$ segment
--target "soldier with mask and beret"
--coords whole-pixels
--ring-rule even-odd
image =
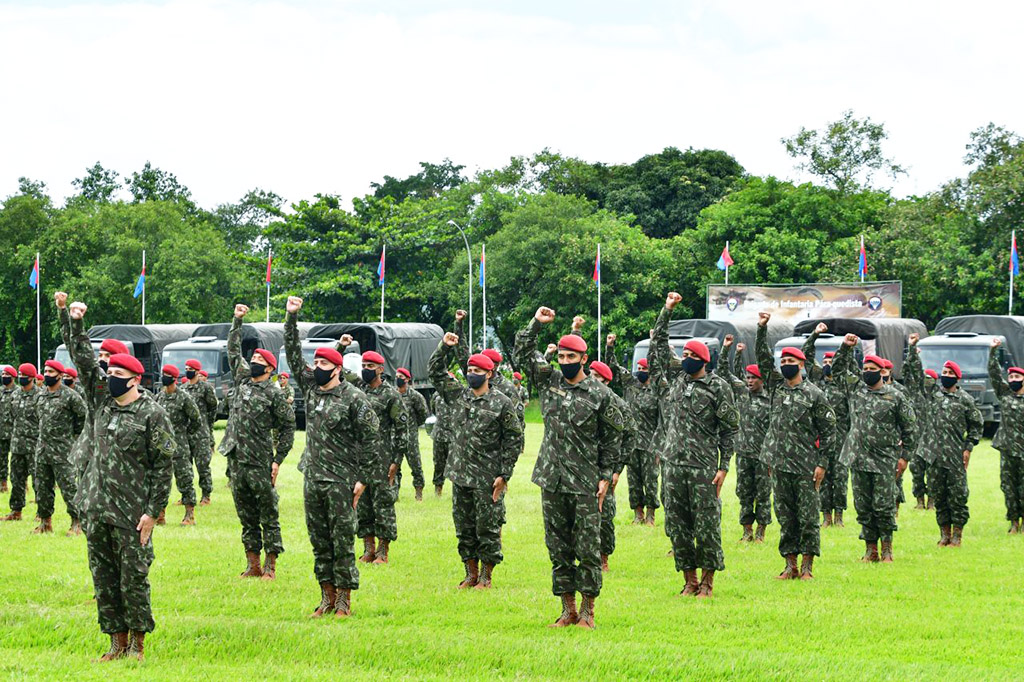
[[[3,365],[0,369],[0,493],[8,492],[9,488],[8,484],[9,458],[12,430],[10,407],[11,401],[17,386],[17,369],[9,365]]]
[[[999,363],[998,350],[1003,341],[998,337],[992,339],[988,366],[989,376],[1000,402],[1001,412],[1001,421],[992,446],[1000,452],[1000,481],[1007,513],[1007,518],[1010,522],[1009,534],[1021,533],[1021,522],[1024,515],[1024,368],[1015,366],[1008,369],[1005,376]]]
[[[193,460],[198,476],[201,493],[200,506],[210,505],[213,486],[211,464],[213,444],[213,426],[216,420],[218,403],[214,388],[207,382],[202,380],[202,365],[199,359],[186,359],[183,389],[194,401],[201,415],[201,428],[197,436],[198,446],[194,450]]]
[[[173,464],[174,478],[185,509],[185,514],[181,522],[181,526],[192,526],[196,524],[194,512],[197,501],[193,478],[193,461],[197,456],[196,450],[207,446],[205,437],[199,440],[206,425],[198,407],[187,392],[178,388],[177,382],[180,377],[180,371],[175,365],[163,365],[161,372],[161,389],[156,395],[156,401],[167,413],[172,425],[177,446]],[[157,525],[163,525],[166,510],[162,510]]]
[[[37,371],[33,363],[22,363],[18,369],[18,383],[19,387],[11,398],[10,407],[12,437],[11,444],[10,471],[11,492],[9,501],[11,512],[0,520],[7,521],[20,521],[26,502],[26,488],[29,475],[34,477],[34,462],[36,446],[39,434],[38,403],[42,390],[36,386],[35,379]]]
[[[404,402],[409,419],[408,430],[409,441],[406,458],[409,464],[412,474],[416,501],[422,501],[422,495],[425,482],[423,473],[419,443],[419,426],[424,424],[429,414],[426,400],[420,392],[412,388],[413,376],[407,368],[401,367],[396,370],[396,387]],[[399,467],[396,486],[400,488],[401,482],[401,472]]]

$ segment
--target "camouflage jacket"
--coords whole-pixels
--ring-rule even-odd
[[[455,350],[441,341],[427,363],[430,380],[450,410],[451,449],[446,470],[448,478],[456,485],[479,489],[491,489],[496,478],[501,477],[507,482],[511,479],[515,465],[523,445],[523,432],[513,403],[505,394],[492,389],[478,396],[470,389],[446,374]]]
[[[993,447],[1005,455],[1017,457],[1024,457],[1024,396],[1014,393],[1008,383],[1005,372],[999,363],[996,349],[990,350],[988,369],[990,378],[1000,402],[1001,414],[1001,421],[992,443]]]
[[[172,463],[177,449],[171,424],[166,413],[146,391],[140,391],[138,399],[122,408],[109,395],[97,407],[93,428],[94,437],[90,448],[86,449],[83,473],[75,501],[84,517],[128,529],[135,529],[143,513],[155,519],[168,504],[172,477]]]
[[[740,372],[745,372],[745,367],[741,367],[742,359],[737,356],[735,369],[731,367],[730,357],[734,347],[730,346],[722,351],[719,363],[719,370],[723,379],[727,381],[732,387],[739,414],[739,428],[736,444],[736,452],[738,456],[748,457],[767,463],[763,456],[763,446],[770,423],[771,403],[767,391],[763,389],[756,392],[751,391],[740,377]]]
[[[37,410],[39,418],[39,437],[36,447],[36,456],[49,455],[59,461],[67,461],[74,442],[82,431],[88,416],[84,400],[72,389],[62,385],[55,391],[42,390],[37,397]]]
[[[622,438],[617,461],[613,465],[613,474],[621,474],[623,469],[634,452],[639,446],[639,434],[636,421],[633,417],[631,409],[624,399],[612,392],[612,399],[623,415],[623,425]]]
[[[380,431],[379,420],[367,396],[349,382],[342,380],[339,385],[326,391],[316,384],[313,370],[304,360],[297,328],[297,314],[288,313],[285,324],[285,350],[292,373],[306,401],[306,443],[302,465],[303,474],[310,480],[335,482],[352,487],[356,482],[369,483],[382,483],[387,477],[386,468],[382,469],[378,458]]]
[[[775,369],[774,358],[768,346],[765,327],[758,326],[755,344],[756,355],[763,382],[771,400],[771,418],[762,454],[773,470],[790,474],[810,476],[816,467],[827,468],[829,456],[835,451],[837,434],[835,415],[823,392],[809,380],[802,381],[794,386],[789,385],[779,371]]]
[[[908,394],[913,401],[918,428],[917,450],[917,456],[924,458],[930,457],[929,450],[933,450],[932,444],[934,436],[932,425],[940,396],[941,389],[934,381],[927,378],[924,372],[919,353],[915,347],[911,347],[903,366],[903,376]]]
[[[230,417],[218,451],[241,465],[270,468],[272,463],[282,463],[293,446],[295,426],[295,414],[278,386],[269,379],[258,382],[252,380],[250,365],[244,358],[241,351],[241,320],[234,316],[227,343],[228,359],[234,380]]]
[[[608,353],[608,364],[613,374],[613,382],[617,382],[622,390],[624,399],[629,406],[639,436],[646,436],[646,440],[653,438],[658,429],[659,411],[659,397],[654,388],[654,383],[649,380],[642,384],[637,378],[619,363],[610,347]]]
[[[155,394],[155,400],[167,413],[170,420],[177,445],[176,457],[189,458],[193,452],[198,452],[197,436],[205,433],[206,426],[199,409],[188,393],[177,387],[172,393],[162,390]]]
[[[730,385],[720,376],[708,373],[697,379],[683,372],[670,377],[672,354],[669,344],[668,326],[673,312],[666,307],[662,309],[655,324],[651,341],[649,361],[650,381],[662,388],[665,396],[663,404],[666,413],[665,448],[662,454],[663,460],[672,464],[691,467],[711,472],[717,470],[727,471],[734,448],[739,419]]]
[[[418,448],[418,440],[419,436],[418,429],[420,425],[424,424],[429,414],[428,408],[426,400],[421,393],[407,384],[408,387],[404,393],[400,393],[404,402],[409,419],[408,431],[410,448]]]
[[[805,365],[808,369],[808,376],[824,393],[829,404],[833,409],[836,417],[837,439],[837,448],[842,446],[841,440],[850,429],[849,393],[851,389],[856,387],[860,380],[854,371],[855,365],[852,352],[841,357],[839,351],[834,358],[830,374],[826,377],[822,367],[816,364],[816,353],[815,342],[819,335],[812,331],[802,348],[806,358]]]
[[[89,423],[85,430],[89,430],[94,422],[95,413],[101,403],[107,398],[106,375],[102,368],[98,365],[94,349],[85,330],[83,319],[70,319],[67,308],[61,308],[59,312],[60,324],[67,348],[79,375],[79,385],[83,388],[86,405],[89,412]]]
[[[183,387],[186,393],[191,397],[198,407],[206,426],[210,433],[212,433],[212,428],[216,420],[218,409],[218,402],[216,396],[216,392],[213,386],[206,382],[200,380],[193,383],[186,383]]]
[[[39,434],[39,425],[38,402],[43,389],[33,386],[27,390],[19,386],[11,397],[10,402],[10,409],[12,429],[11,434],[11,453],[24,454],[34,453]]]
[[[12,421],[11,406],[12,398],[16,389],[16,379],[13,380],[11,388],[0,387],[0,440],[11,438],[12,432]],[[0,454],[8,454],[5,452]]]
[[[451,409],[443,399],[440,393],[435,393],[431,401],[431,408],[436,420],[432,430],[432,437],[435,442],[448,442],[451,437],[450,420],[451,422]]]
[[[873,390],[862,383],[850,393],[851,426],[842,448],[840,461],[855,470],[879,474],[895,472],[897,461],[907,456],[903,452],[912,452],[916,446],[917,426],[915,414],[909,397],[885,384],[878,390]]]
[[[517,333],[514,352],[515,364],[521,368],[537,391],[545,427],[539,454],[531,480],[545,491],[597,496],[600,480],[610,481],[621,445],[624,415],[611,397],[611,390],[596,382],[583,380],[571,385],[537,350],[537,336],[542,325],[534,318],[526,328]]]
[[[286,385],[282,387],[278,381],[277,383],[279,388],[282,392],[285,398],[286,402],[290,405],[294,405],[295,391],[294,387],[291,381]]]

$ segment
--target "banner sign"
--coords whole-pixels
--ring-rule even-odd
[[[707,286],[707,306],[706,319],[723,321],[756,320],[759,311],[770,312],[773,319],[790,321],[794,325],[802,320],[833,317],[856,318],[898,318],[902,316],[902,288],[899,280],[888,282],[772,285],[732,285],[712,284]]]

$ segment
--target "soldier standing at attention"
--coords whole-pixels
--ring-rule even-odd
[[[197,448],[194,454],[194,462],[198,475],[202,495],[199,505],[205,506],[210,504],[213,487],[211,464],[213,445],[213,428],[217,414],[217,400],[214,388],[207,382],[202,380],[202,363],[196,359],[188,359],[185,364],[185,379],[184,390],[196,404],[202,418],[201,430],[198,436],[201,447]]]
[[[84,403],[85,397],[84,390],[78,382],[78,374],[76,369],[71,367],[65,367],[61,377],[63,384],[77,393],[82,398]]]
[[[178,389],[177,383],[180,373],[175,365],[164,365],[161,371],[161,379],[162,389],[156,395],[156,401],[167,413],[171,423],[177,446],[173,462],[174,477],[185,508],[185,514],[181,522],[181,526],[191,526],[196,524],[194,513],[196,502],[192,463],[195,455],[193,451],[206,446],[206,439],[198,440],[205,427],[204,421],[195,403],[186,391]],[[161,510],[157,525],[162,525],[166,510]]]
[[[998,348],[1002,342],[997,336],[992,342],[988,368],[990,378],[1000,401],[1001,411],[1001,421],[992,446],[1000,452],[1000,480],[1010,526],[1008,533],[1017,535],[1021,530],[1021,520],[1024,515],[1024,367],[1009,367],[1008,376],[1004,377],[999,363]]]
[[[775,514],[780,526],[779,552],[786,560],[786,567],[778,579],[812,579],[813,558],[820,555],[820,500],[819,491],[836,439],[835,415],[823,392],[809,381],[804,381],[802,375],[806,357],[800,349],[787,347],[782,350],[781,369],[775,370],[773,356],[767,342],[766,328],[771,314],[762,312],[759,317],[755,346],[759,369],[766,383],[772,403],[771,419],[764,449],[773,471]],[[797,555],[802,555],[802,565],[797,569]]]
[[[231,414],[219,451],[228,458],[235,506],[242,528],[242,539],[248,566],[240,577],[273,580],[276,576],[276,558],[284,551],[279,520],[276,481],[280,467],[293,445],[295,425],[295,413],[280,390],[270,379],[272,369],[276,369],[277,360],[273,353],[261,348],[256,348],[249,363],[243,357],[241,348],[242,320],[249,310],[245,304],[237,304],[228,338],[228,359],[234,380]],[[260,550],[266,551],[264,566],[260,566]]]
[[[552,565],[552,592],[562,600],[562,613],[552,627],[578,626],[593,629],[595,603],[602,586],[600,559],[600,511],[609,487],[624,425],[624,416],[612,400],[610,390],[594,381],[586,381],[583,365],[587,359],[587,344],[580,336],[566,335],[559,340],[557,352],[560,371],[556,372],[537,350],[537,336],[542,326],[555,320],[555,310],[542,306],[526,328],[517,333],[514,356],[539,394],[545,429],[532,480],[542,489],[542,511],[545,528],[545,540]],[[582,593],[581,607],[577,613],[575,592]]]
[[[20,521],[26,502],[26,492],[28,476],[34,475],[34,461],[36,445],[39,436],[38,401],[41,391],[35,384],[36,368],[32,363],[22,363],[18,369],[18,381],[20,388],[11,398],[10,408],[12,429],[10,468],[11,476],[10,513],[1,520],[6,521]]]
[[[429,414],[426,400],[421,393],[412,388],[413,377],[408,369],[401,367],[396,371],[396,386],[403,399],[409,419],[408,431],[409,435],[409,444],[406,458],[409,463],[412,474],[416,501],[422,501],[422,494],[425,483],[422,467],[419,443],[419,426],[424,424]],[[400,487],[401,474],[399,470],[397,486]]]
[[[286,402],[294,408],[294,401],[295,391],[290,382],[290,374],[286,372],[283,372],[278,375],[278,384],[285,396]]]
[[[3,365],[0,375],[0,420],[0,493],[8,492],[9,456],[12,432],[12,424],[10,407],[12,398],[16,389],[17,370],[9,365]]]
[[[80,517],[74,502],[77,491],[76,471],[69,458],[75,441],[82,431],[87,417],[85,402],[78,393],[62,384],[60,378],[65,368],[55,360],[47,360],[44,365],[44,390],[38,397],[39,436],[35,451],[36,474],[35,483],[40,523],[33,533],[53,533],[52,518],[55,502],[55,485],[59,485],[71,521],[67,536],[81,535]]]
[[[357,522],[356,509],[375,465],[379,434],[379,421],[366,395],[343,378],[343,355],[334,348],[320,347],[315,351],[313,368],[304,361],[297,325],[303,299],[292,296],[288,298],[285,328],[285,348],[287,357],[306,402],[307,438],[302,468],[304,477],[303,493],[307,528],[314,554],[314,574],[321,587],[321,602],[309,617],[315,618],[334,613],[337,619],[351,615],[351,591],[359,588],[359,576],[353,545]]]

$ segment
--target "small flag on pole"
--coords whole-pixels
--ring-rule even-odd
[[[271,280],[272,255],[269,251],[268,255],[266,271],[266,277],[265,281],[267,286],[269,287]]]
[[[734,265],[734,262],[729,253],[728,243],[727,243],[717,262],[717,268],[721,270],[726,270],[730,266]]]
[[[382,250],[380,260],[377,271],[377,273],[379,280],[379,284],[382,288],[384,286],[385,278],[385,251],[382,246]]]
[[[479,271],[479,286],[484,289],[485,285],[485,245],[482,249],[481,253]]]
[[[860,241],[859,264],[858,273],[862,280],[862,282],[867,273],[867,261],[863,235],[861,235]]]
[[[38,289],[39,275],[39,266],[38,255],[34,262],[33,268],[30,273],[29,282],[31,289]]]
[[[596,285],[600,287],[601,282],[600,259],[600,247],[598,246],[597,254],[595,259],[595,263],[592,278]]]
[[[139,277],[136,284],[133,294],[133,298],[137,298],[144,292],[146,275],[145,266],[143,266]]]
[[[1009,270],[1013,276],[1019,276],[1019,260],[1015,237],[1015,230],[1012,235],[1011,244],[1011,248]]]

